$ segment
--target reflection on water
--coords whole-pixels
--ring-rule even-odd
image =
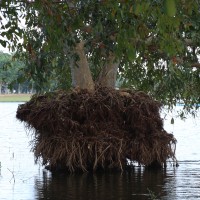
[[[35,165],[33,155],[30,151],[29,141],[31,140],[31,136],[26,135],[23,124],[19,123],[15,118],[15,114],[18,104],[16,103],[0,103],[0,160],[1,164],[0,171],[0,200],[42,200],[85,199],[89,200],[98,199],[118,199],[123,200],[136,199],[140,200],[145,199],[152,199],[153,195],[157,196],[157,199],[164,199],[168,200],[175,199],[200,199],[200,146],[198,142],[200,139],[200,118],[193,119],[189,119],[185,122],[176,119],[174,126],[170,125],[170,120],[167,120],[165,124],[167,130],[174,133],[178,141],[177,148],[177,156],[180,165],[177,169],[169,165],[166,170],[154,171],[146,170],[140,166],[133,169],[122,173],[117,172],[105,173],[101,173],[69,174],[53,175],[49,172],[45,170],[39,164]]]
[[[36,199],[62,200],[63,199],[94,199],[99,200],[103,199],[107,200],[116,199],[136,199],[141,200],[152,199],[153,194],[158,199],[164,199],[168,200],[175,199],[200,199],[200,187],[199,183],[200,179],[200,163],[192,163],[193,167],[183,166],[175,170],[173,168],[165,170],[155,171],[143,170],[145,169],[137,167],[133,170],[122,173],[103,173],[87,174],[57,175],[51,176],[49,173],[44,171],[42,176],[35,180],[35,185],[37,193]]]
[[[158,194],[161,192],[163,196],[166,192],[161,190],[163,185],[166,177],[166,172],[162,171],[143,171],[141,167],[136,169],[128,172],[120,173],[97,173],[93,174],[88,173],[79,175],[59,175],[49,176],[44,171],[43,176],[42,185],[40,180],[36,180],[35,185],[37,187],[38,195],[38,199],[48,199],[52,200],[57,199],[59,200],[64,199],[98,199],[96,200],[105,199],[134,199],[132,198],[141,199],[147,199],[149,196],[149,190],[153,191]]]

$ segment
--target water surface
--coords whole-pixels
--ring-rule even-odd
[[[195,119],[189,117],[186,121],[182,121],[176,118],[174,126],[170,124],[171,114],[165,121],[165,129],[169,132],[173,132],[178,141],[177,146],[177,158],[179,161],[179,167],[175,168],[170,165],[165,169],[157,171],[147,170],[141,167],[135,167],[132,171],[128,171],[121,173],[117,172],[107,173],[92,173],[64,175],[53,175],[38,164],[34,163],[33,153],[30,151],[31,147],[29,143],[32,138],[25,131],[23,124],[16,120],[15,116],[17,107],[19,103],[0,103],[0,160],[1,164],[0,171],[0,200],[61,200],[65,199],[76,200],[74,199],[87,200],[100,199],[104,200],[118,199],[123,200],[136,199],[140,200],[153,198],[153,195],[157,199],[175,200],[192,199],[200,199],[200,147],[199,143],[200,139],[200,116]]]

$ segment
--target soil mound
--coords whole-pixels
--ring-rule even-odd
[[[27,127],[34,130],[34,138],[31,142],[36,161],[41,160],[43,165],[49,165],[53,171],[60,169],[72,172],[77,171],[85,171],[101,169],[118,169],[122,170],[128,165],[128,161],[135,161],[142,165],[148,166],[156,162],[161,166],[165,165],[168,158],[175,162],[175,150],[176,140],[173,135],[166,132],[163,128],[163,123],[159,112],[162,105],[146,94],[140,91],[124,90],[114,90],[107,88],[97,88],[92,94],[86,90],[74,90],[69,92],[63,91],[58,91],[41,95],[34,95],[29,102],[19,106],[16,115],[19,120],[25,122]]]

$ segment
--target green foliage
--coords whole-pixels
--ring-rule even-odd
[[[176,5],[175,0],[165,0],[165,9],[168,16],[173,17],[176,15]]]
[[[113,52],[120,63],[118,76],[123,87],[130,87],[147,92],[165,104],[171,107],[181,100],[186,104],[185,109],[197,108],[200,101],[200,79],[199,75],[200,69],[199,59],[200,47],[200,13],[199,11],[200,5],[199,1],[193,0],[189,1],[183,0],[159,0],[155,1],[125,0],[83,0],[61,1],[46,0],[24,1],[20,3],[18,1],[10,0],[9,3],[1,3],[1,10],[2,14],[5,18],[9,19],[7,24],[2,26],[4,31],[0,35],[4,38],[0,42],[4,46],[9,44],[11,49],[18,48],[16,56],[25,61],[24,73],[38,83],[38,90],[46,90],[60,88],[64,89],[70,87],[71,80],[70,75],[70,65],[71,59],[77,56],[73,50],[76,43],[81,40],[85,40],[85,48],[94,79],[97,78],[110,52]],[[26,20],[26,30],[20,29],[18,25],[19,15]],[[15,40],[20,37],[24,40],[17,45]]]
[[[27,77],[25,77],[23,72],[25,65],[24,67],[24,63],[13,59],[12,55],[6,53],[0,52],[0,82],[1,86],[7,87],[12,90],[14,89],[17,90],[17,87],[20,83],[22,87],[22,89],[32,87],[32,82],[27,80]]]
[[[12,59],[11,55],[2,53],[1,51],[0,53],[0,80],[1,84],[3,82],[8,83],[6,82],[11,82],[12,80],[16,78],[17,71],[18,69],[17,65],[15,65],[12,63]]]

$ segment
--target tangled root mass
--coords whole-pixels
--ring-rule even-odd
[[[175,161],[175,150],[176,140],[173,135],[166,132],[163,128],[163,123],[159,112],[162,105],[146,94],[140,91],[124,90],[116,90],[105,88],[97,88],[92,94],[86,90],[74,90],[70,92],[62,91],[58,91],[42,95],[34,95],[30,101],[19,106],[17,112],[17,118],[25,123],[27,127],[34,130],[34,138],[31,142],[36,161],[41,160],[43,165],[50,165],[52,169],[63,169],[67,171],[84,171],[100,169],[118,169],[122,170],[130,163],[126,160],[135,161],[142,165],[148,166],[155,162],[163,167],[168,159]]]

